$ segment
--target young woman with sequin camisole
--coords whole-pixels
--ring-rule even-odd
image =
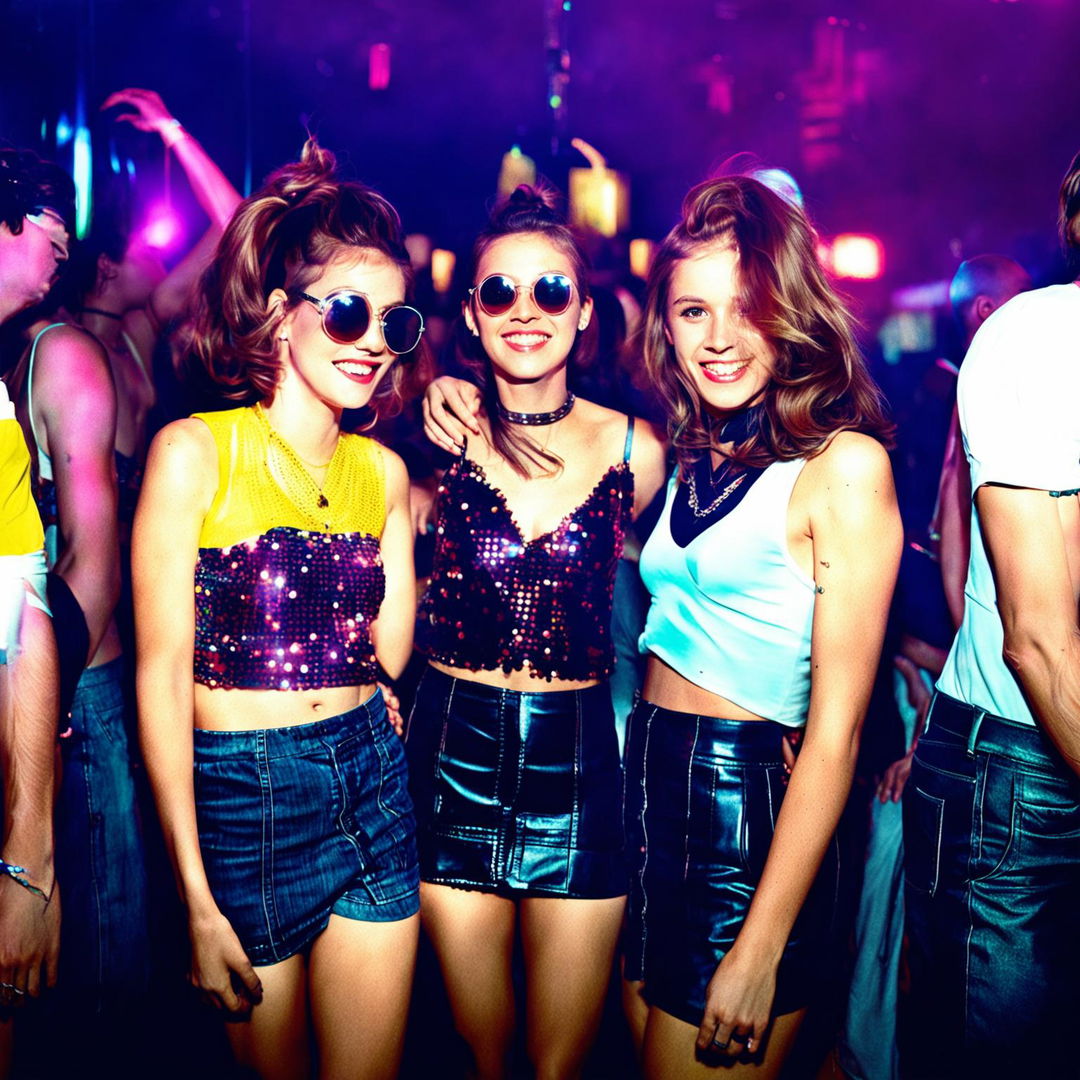
[[[284,167],[240,206],[203,281],[194,351],[225,398],[244,405],[171,423],[154,439],[135,527],[133,555],[138,646],[138,705],[146,762],[189,921],[193,983],[232,1017],[226,1029],[237,1060],[263,1078],[312,1075],[311,1046],[316,1046],[320,1075],[389,1078],[398,1072],[419,927],[417,864],[403,750],[376,685],[380,668],[396,678],[411,651],[415,587],[406,472],[400,459],[369,438],[340,431],[343,410],[376,405],[399,390],[403,355],[418,347],[424,321],[408,303],[410,273],[396,211],[374,190],[336,178],[334,158],[310,139],[299,162]]]
[[[435,567],[418,615],[417,646],[430,662],[421,680],[406,736],[411,785],[417,812],[423,922],[440,959],[456,1026],[471,1051],[474,1076],[505,1077],[516,1018],[511,966],[516,934],[521,936],[525,966],[526,1045],[538,1077],[578,1076],[599,1021],[628,887],[621,823],[621,765],[607,677],[614,665],[610,631],[613,579],[627,525],[660,488],[664,471],[663,443],[649,425],[569,394],[566,365],[593,317],[583,255],[572,232],[553,211],[549,194],[522,186],[499,208],[475,245],[473,285],[463,305],[463,354],[482,382],[484,406],[439,486]]]

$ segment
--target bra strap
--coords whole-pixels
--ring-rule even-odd
[[[627,421],[627,429],[624,446],[623,457],[623,463],[629,463],[632,449],[635,420],[634,416],[628,414]]]

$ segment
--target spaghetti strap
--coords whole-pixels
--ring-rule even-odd
[[[623,457],[623,463],[628,463],[631,457],[635,420],[634,416],[628,414],[627,421],[627,429],[624,446]]]
[[[61,322],[56,322],[45,327],[36,335],[32,343],[27,372],[27,406],[31,431],[40,462],[42,458],[49,460],[48,456],[42,451],[34,420],[33,397],[33,379],[34,363],[38,342],[47,331],[68,324]]]

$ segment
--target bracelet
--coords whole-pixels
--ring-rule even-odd
[[[163,124],[159,131],[162,139],[167,149],[171,149],[175,144],[188,136],[188,134],[178,119],[173,118]]]
[[[23,867],[9,863],[0,858],[0,874],[6,875],[22,887],[37,895],[47,904],[51,901],[51,892],[47,895],[43,890],[30,882],[25,876],[29,872]]]

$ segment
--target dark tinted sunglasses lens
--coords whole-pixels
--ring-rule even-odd
[[[536,304],[543,312],[553,315],[559,314],[566,310],[570,304],[572,293],[572,284],[568,278],[560,274],[551,274],[543,276],[536,281],[533,288],[533,297]]]
[[[344,294],[334,298],[324,312],[323,325],[328,335],[335,340],[344,343],[350,343],[359,340],[367,331],[370,320],[369,308],[364,298],[354,294]]]
[[[500,274],[486,278],[480,285],[478,291],[478,298],[481,306],[488,314],[495,315],[503,314],[513,306],[516,296],[516,289],[513,282]]]
[[[419,342],[423,328],[423,320],[419,311],[407,306],[390,308],[385,314],[383,323],[385,343],[388,349],[397,354],[407,353],[416,347]]]

